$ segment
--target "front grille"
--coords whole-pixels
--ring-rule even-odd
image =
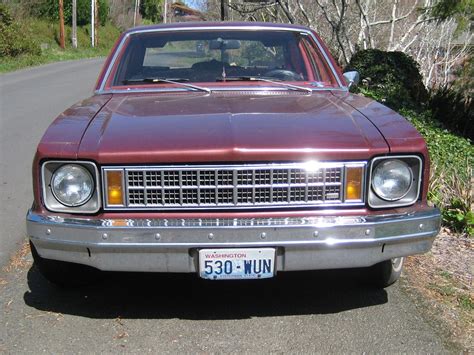
[[[259,164],[212,166],[158,166],[136,167],[103,167],[104,176],[107,170],[122,170],[124,177],[125,205],[107,206],[106,189],[104,189],[104,205],[109,209],[153,209],[160,210],[167,209],[222,208],[285,207],[318,206],[344,204],[344,183],[345,169],[348,164],[354,167],[354,163],[321,163],[310,165],[303,163],[293,164]],[[356,163],[356,165],[365,168],[365,163]],[[356,202],[362,203],[364,201],[351,201],[352,205]]]

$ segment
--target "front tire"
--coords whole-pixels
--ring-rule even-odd
[[[44,278],[48,281],[60,287],[66,287],[86,285],[96,281],[100,275],[100,271],[94,268],[84,265],[73,263],[54,260],[42,258],[38,253],[33,243],[30,242],[30,246],[34,262],[34,264]]]
[[[384,288],[389,286],[396,282],[399,278],[402,272],[404,261],[404,257],[395,258],[381,262],[371,267],[370,278],[371,283],[378,287]]]

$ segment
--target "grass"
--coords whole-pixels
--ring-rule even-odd
[[[453,286],[449,284],[440,285],[435,283],[429,283],[428,286],[428,288],[436,292],[442,296],[451,296],[455,295],[455,291],[456,292]]]
[[[0,57],[0,73],[8,72],[31,66],[60,61],[106,56],[120,34],[120,30],[109,23],[100,27],[98,32],[99,46],[95,48],[90,47],[90,26],[78,27],[77,35],[78,39],[78,49],[73,49],[71,43],[71,26],[65,26],[66,45],[66,49],[62,50],[59,45],[59,26],[55,23],[39,19],[29,18],[17,21],[25,32],[25,35],[29,36],[42,47],[42,51],[41,55],[23,55],[16,57]]]
[[[450,280],[452,279],[452,275],[447,271],[443,270],[438,274],[444,278]]]
[[[43,52],[41,56],[24,55],[16,58],[4,58],[0,59],[0,73],[10,72],[24,68],[54,62],[69,60],[98,57],[107,55],[108,51],[104,50],[96,50],[92,49],[76,50],[73,49],[64,51],[56,49],[51,49]]]
[[[469,353],[474,350],[474,311],[474,293],[472,287],[472,272],[470,265],[474,255],[473,249],[474,241],[470,238],[450,233],[449,234],[445,228],[435,240],[431,252],[421,255],[417,255],[408,257],[405,264],[405,271],[402,278],[408,281],[401,283],[407,291],[414,296],[417,304],[425,305],[424,312],[430,318],[445,326],[449,330],[451,338]]]
[[[472,299],[472,298],[467,295],[461,295],[459,296],[458,297],[458,302],[460,307],[464,310],[470,312],[474,311],[474,303]]]

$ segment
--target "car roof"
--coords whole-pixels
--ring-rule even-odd
[[[232,22],[228,21],[224,22],[216,22],[199,21],[195,22],[183,22],[164,24],[160,24],[144,26],[140,26],[129,29],[124,33],[131,33],[144,31],[157,30],[161,30],[170,29],[168,30],[187,28],[194,28],[198,30],[201,28],[215,27],[225,29],[226,27],[230,27],[234,28],[236,27],[249,28],[256,27],[272,29],[287,29],[304,30],[308,32],[309,28],[304,26],[291,24],[279,23],[280,24],[265,22]]]

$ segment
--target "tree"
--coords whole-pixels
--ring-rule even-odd
[[[147,19],[155,23],[161,22],[163,6],[163,0],[142,0],[140,6],[140,12],[143,18]]]
[[[430,11],[431,15],[441,21],[445,21],[451,18],[455,18],[458,26],[457,30],[461,30],[472,29],[472,25],[474,21],[474,2],[471,0],[440,0],[431,8],[427,10]]]
[[[251,21],[262,21],[296,23],[308,26],[316,30],[329,46],[334,56],[342,66],[347,65],[353,55],[362,49],[378,49],[402,52],[411,56],[419,62],[425,85],[432,86],[442,85],[450,80],[450,74],[455,66],[468,54],[473,36],[469,30],[473,12],[473,0],[297,0],[269,0],[265,2],[250,3],[243,0],[231,1],[232,16],[236,19]],[[469,26],[461,26],[463,19],[470,19]]]
[[[40,16],[55,21],[59,21],[59,5],[58,0],[43,0],[38,9]],[[80,26],[90,24],[91,12],[90,0],[77,0],[77,24]],[[101,25],[104,25],[107,20],[109,7],[107,0],[98,0],[99,18]],[[72,25],[72,0],[64,0],[64,15],[65,23]]]

